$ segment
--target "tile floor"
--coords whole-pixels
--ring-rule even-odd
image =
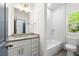
[[[67,56],[67,51],[62,49],[62,50],[58,52],[55,56]],[[79,56],[79,54],[75,53],[75,56]]]
[[[62,50],[58,52],[55,56],[66,56],[66,50],[63,50],[62,48]]]

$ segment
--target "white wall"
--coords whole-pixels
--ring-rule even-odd
[[[45,10],[45,4],[38,4],[40,3],[34,5],[34,32],[40,34],[40,55],[46,55],[46,45],[45,32],[45,12],[46,8]]]
[[[14,33],[14,10],[10,4],[7,4],[8,10],[8,36],[9,36]]]
[[[53,37],[51,36],[53,35],[52,28],[52,10],[48,8],[47,9],[47,15],[46,28],[46,39],[48,40],[52,40]]]
[[[33,33],[34,31],[34,4],[33,4],[30,6],[31,10],[31,11],[29,15],[30,16],[29,20],[30,22],[29,31]]]
[[[53,9],[52,16],[52,27],[54,31],[53,34],[53,40],[64,41],[65,41],[65,30],[66,28],[65,29],[66,25],[65,21],[66,23],[65,16],[65,5],[64,5],[60,7],[54,10]]]

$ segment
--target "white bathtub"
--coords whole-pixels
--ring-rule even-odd
[[[59,41],[53,40],[48,40],[47,43],[47,56],[53,56],[54,55],[62,49],[63,43]]]

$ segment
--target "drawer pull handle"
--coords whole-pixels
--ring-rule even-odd
[[[9,47],[13,47],[13,45],[7,45],[4,47],[8,48]]]

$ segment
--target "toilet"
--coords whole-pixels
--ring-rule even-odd
[[[70,44],[66,44],[67,56],[75,56],[74,51],[75,53],[77,49],[76,45]]]

